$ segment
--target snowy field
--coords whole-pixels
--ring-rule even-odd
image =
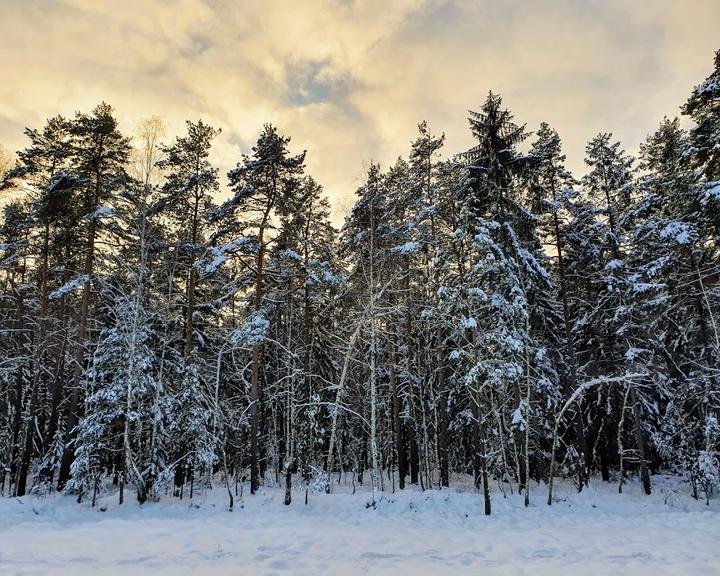
[[[115,495],[101,499],[98,509],[76,504],[71,497],[0,499],[0,575],[28,575],[205,575],[209,576],[290,574],[313,575],[510,575],[514,576],[609,575],[720,575],[720,502],[712,500],[710,506],[692,500],[677,479],[655,477],[654,496],[641,497],[637,483],[628,485],[624,495],[617,494],[617,485],[597,482],[581,494],[574,493],[571,486],[559,486],[557,503],[550,508],[544,503],[545,487],[533,488],[531,508],[525,510],[519,497],[493,493],[493,516],[483,516],[482,496],[465,490],[421,491],[408,490],[400,494],[385,493],[376,510],[366,508],[368,493],[348,494],[342,486],[332,495],[310,494],[308,506],[304,505],[304,493],[298,492],[291,507],[284,506],[281,488],[264,488],[258,495],[239,498],[233,513],[226,511],[226,494],[219,488],[189,503],[175,499],[139,506],[130,499],[120,508]]]

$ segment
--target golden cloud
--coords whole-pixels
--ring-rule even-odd
[[[420,120],[426,119],[434,130],[448,134],[447,153],[457,152],[470,143],[465,110],[479,106],[489,89],[501,93],[517,118],[532,129],[545,119],[563,136],[571,167],[580,172],[585,142],[599,131],[613,131],[632,151],[665,114],[673,115],[692,87],[708,74],[716,45],[720,6],[716,0],[608,2],[563,0],[396,1],[311,0],[303,2],[206,0],[102,2],[87,0],[6,2],[0,3],[0,59],[3,69],[0,91],[0,140],[8,149],[23,146],[23,126],[39,126],[47,116],[88,109],[102,99],[112,103],[128,133],[139,119],[156,113],[166,117],[171,135],[182,130],[185,119],[202,118],[224,130],[215,150],[215,162],[225,171],[251,146],[264,122],[273,122],[292,137],[295,149],[308,149],[308,167],[334,201],[338,219],[369,159],[388,164],[406,151]]]

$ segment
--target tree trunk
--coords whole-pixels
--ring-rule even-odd
[[[78,325],[72,384],[69,397],[65,428],[66,445],[62,457],[57,488],[61,492],[70,476],[70,468],[75,456],[72,440],[74,436],[74,429],[79,420],[80,398],[80,382],[84,369],[86,349],[85,351],[91,292],[91,276],[94,270],[94,261],[96,230],[96,221],[92,219],[89,226],[85,263],[83,273],[89,277],[83,286],[82,301]]]
[[[637,393],[633,385],[631,384],[630,396],[633,406],[632,411],[633,411],[635,435],[640,463],[641,477],[643,490],[646,495],[651,495],[651,484],[649,472],[647,464],[647,459],[646,448],[642,430],[642,410]]]
[[[260,419],[260,409],[259,405],[260,399],[259,366],[260,362],[260,344],[254,344],[252,351],[251,394],[250,420],[251,450],[251,479],[250,484],[251,494],[255,494],[259,487],[259,461],[258,438]],[[264,260],[263,229],[261,228],[259,234],[259,246],[256,265],[254,309],[257,314],[260,310],[262,305],[262,288],[264,280]]]
[[[559,286],[563,310],[563,320],[565,339],[565,354],[570,370],[567,379],[562,379],[565,384],[564,394],[569,397],[577,387],[578,383],[577,372],[577,362],[575,354],[575,343],[571,325],[570,308],[567,289],[567,281],[563,250],[564,244],[557,213],[553,213],[553,219],[556,242],[556,248],[558,260]],[[582,415],[579,408],[574,412],[573,423],[574,433],[583,464],[580,474],[580,480],[579,485],[587,484],[593,455],[589,452],[582,419]],[[553,185],[553,201],[557,200],[554,186]]]
[[[395,451],[397,460],[397,464],[399,487],[401,490],[405,488],[405,478],[407,474],[407,456],[405,452],[405,445],[401,420],[400,417],[400,398],[398,392],[398,385],[396,375],[395,362],[396,356],[393,342],[388,342],[389,354],[389,383],[392,396],[392,411],[393,425],[395,440]]]
[[[443,487],[449,487],[449,451],[448,447],[449,439],[447,408],[447,398],[444,390],[441,389],[439,398],[438,439],[438,458],[440,471],[440,485]]]
[[[346,381],[349,370],[349,366],[352,355],[357,339],[364,324],[364,317],[359,319],[355,329],[348,343],[348,349],[344,358],[340,379],[337,386],[335,401],[335,408],[332,414],[330,435],[325,467],[328,476],[327,493],[331,492],[332,482],[332,474],[334,470],[334,464],[335,448],[337,433],[337,426],[340,402],[342,399]]]

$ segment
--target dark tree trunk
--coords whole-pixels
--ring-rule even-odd
[[[80,385],[85,366],[86,345],[91,293],[91,283],[90,279],[94,270],[95,254],[95,245],[97,229],[95,219],[91,219],[89,226],[84,268],[82,272],[89,277],[83,287],[82,300],[78,324],[72,384],[69,393],[69,399],[65,427],[65,438],[66,442],[60,466],[57,489],[62,490],[70,476],[70,468],[75,456],[72,440],[74,436],[74,429],[79,421],[80,413]],[[97,208],[100,195],[100,186],[99,175],[97,175],[95,194],[92,205],[93,209]]]
[[[409,438],[409,449],[410,480],[411,484],[418,484],[419,480],[419,453],[417,441],[417,436],[414,424],[411,422],[410,426],[408,427],[410,431]]]
[[[480,490],[482,487],[484,503],[484,511],[485,515],[491,515],[491,504],[487,466],[485,429],[480,408],[480,396],[476,394],[473,405],[473,411],[475,419],[473,446],[473,457],[475,489]]]
[[[390,362],[389,369],[389,381],[392,397],[392,408],[393,428],[395,439],[395,450],[397,461],[399,488],[404,490],[407,471],[407,456],[405,450],[405,444],[401,419],[400,417],[401,405],[401,401],[398,392],[398,386],[395,367],[395,358],[396,358],[394,345],[391,341],[388,345]]]
[[[642,409],[635,389],[632,385],[630,391],[631,401],[633,405],[632,411],[634,420],[634,429],[638,452],[643,490],[646,495],[651,495],[651,484],[647,461],[646,447],[642,430]]]
[[[559,285],[560,293],[563,309],[563,319],[565,339],[565,354],[569,369],[568,379],[563,379],[565,396],[569,397],[574,392],[578,385],[574,335],[572,331],[570,308],[567,290],[567,281],[563,250],[564,244],[557,213],[554,213],[553,219],[558,261]],[[587,484],[589,472],[592,462],[592,456],[589,452],[581,412],[579,407],[574,410],[573,419],[573,430],[579,454],[580,453],[584,468],[580,470],[579,486]],[[556,201],[555,187],[553,182],[553,200]]]
[[[449,487],[449,438],[446,394],[441,390],[440,395],[438,425],[438,457],[440,472],[440,485],[444,487]]]

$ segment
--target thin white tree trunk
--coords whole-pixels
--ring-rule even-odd
[[[624,479],[624,449],[622,439],[622,434],[623,430],[628,397],[630,392],[630,384],[628,384],[624,395],[621,413],[621,416],[618,427],[617,440],[618,444],[619,466],[619,472],[620,476],[618,490],[620,494],[622,494]]]
[[[328,480],[326,491],[331,493],[332,485],[332,474],[334,463],[334,457],[337,432],[337,426],[340,402],[341,402],[349,369],[349,365],[353,351],[361,330],[364,324],[364,316],[359,319],[356,327],[349,341],[347,350],[344,359],[340,379],[337,387],[335,400],[334,404],[335,408],[332,415],[331,428],[326,465]]]

